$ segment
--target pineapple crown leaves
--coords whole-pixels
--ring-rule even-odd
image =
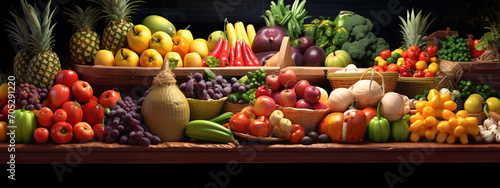
[[[108,22],[123,21],[130,21],[130,14],[134,13],[134,11],[138,11],[139,3],[145,3],[144,1],[140,0],[90,0],[88,1],[96,3],[102,6],[102,10],[106,15],[104,16]]]
[[[64,13],[68,15],[69,17],[68,22],[72,24],[73,25],[75,29],[93,29],[100,18],[99,13],[100,15],[100,11],[98,8],[94,8],[90,6],[88,7],[84,10],[80,7],[76,5],[75,6],[75,10],[73,10],[66,8]]]
[[[421,9],[416,16],[413,8],[410,13],[407,9],[407,15],[406,20],[400,16],[398,16],[402,23],[403,24],[399,24],[404,40],[402,45],[408,47],[414,45],[421,47],[427,42],[423,41],[428,37],[425,34],[428,29],[432,23],[435,19],[435,18],[428,22],[429,16],[430,18],[431,12],[424,17],[422,17],[422,11]]]
[[[29,40],[30,36],[30,31],[28,26],[26,23],[25,19],[20,17],[15,13],[11,11],[8,12],[13,16],[14,20],[15,21],[12,21],[7,19],[5,20],[9,23],[4,25],[8,28],[6,30],[13,39],[19,46],[17,47],[23,48],[28,47]]]
[[[26,16],[26,21],[29,25],[30,31],[31,31],[31,35],[29,44],[33,51],[38,53],[41,52],[51,51],[55,41],[54,39],[53,30],[56,24],[56,23],[51,24],[51,20],[55,12],[55,8],[54,10],[50,10],[51,0],[49,2],[41,15],[39,10],[26,2],[26,0],[22,0],[21,3],[24,13]]]

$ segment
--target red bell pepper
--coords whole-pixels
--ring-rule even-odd
[[[242,55],[242,50],[241,46],[242,46],[240,41],[237,41],[236,44],[235,51],[235,55],[234,66],[245,66]]]
[[[255,98],[259,98],[258,97],[263,95],[271,97],[271,91],[268,87],[267,85],[262,85],[258,87],[256,91]]]
[[[228,52],[229,44],[228,40],[224,40],[224,43],[223,43],[221,51],[217,59],[220,61],[220,66],[218,67],[225,67],[228,62]]]

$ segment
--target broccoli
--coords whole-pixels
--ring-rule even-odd
[[[343,26],[349,34],[348,40],[342,44],[341,49],[349,53],[350,54],[354,64],[359,67],[367,67],[371,66],[370,63],[380,52],[384,50],[389,49],[388,43],[382,38],[378,38],[370,31],[374,28],[372,22],[368,19],[360,15],[353,15],[346,20]],[[339,36],[339,38],[346,37],[344,36]],[[335,41],[333,45],[337,44]],[[338,33],[335,37],[337,37]]]

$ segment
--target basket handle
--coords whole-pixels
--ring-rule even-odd
[[[371,68],[369,68],[365,70],[362,74],[360,78],[361,81],[362,79],[367,72],[371,70],[371,76],[370,83],[369,94],[371,97],[370,93],[371,95],[371,87],[374,76],[375,73],[379,75],[382,79],[382,85],[383,93],[385,93],[385,80],[382,74],[378,72]]]

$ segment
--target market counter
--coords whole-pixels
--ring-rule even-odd
[[[463,145],[459,144],[443,144],[431,142],[425,142],[413,143],[409,142],[391,143],[367,143],[356,144],[318,143],[310,145],[279,143],[275,144],[257,143],[251,143],[244,141],[239,147],[232,144],[213,144],[193,142],[167,142],[147,147],[136,145],[123,145],[116,143],[93,142],[78,144],[15,144],[15,153],[8,152],[9,143],[0,143],[0,161],[4,164],[8,162],[10,154],[15,154],[15,160],[16,164],[52,164],[56,163],[65,164],[115,164],[138,163],[144,164],[167,163],[225,163],[229,162],[246,163],[398,163],[402,162],[419,163],[433,163],[466,162],[478,163],[487,162],[500,162],[500,144],[483,144],[475,143]]]

